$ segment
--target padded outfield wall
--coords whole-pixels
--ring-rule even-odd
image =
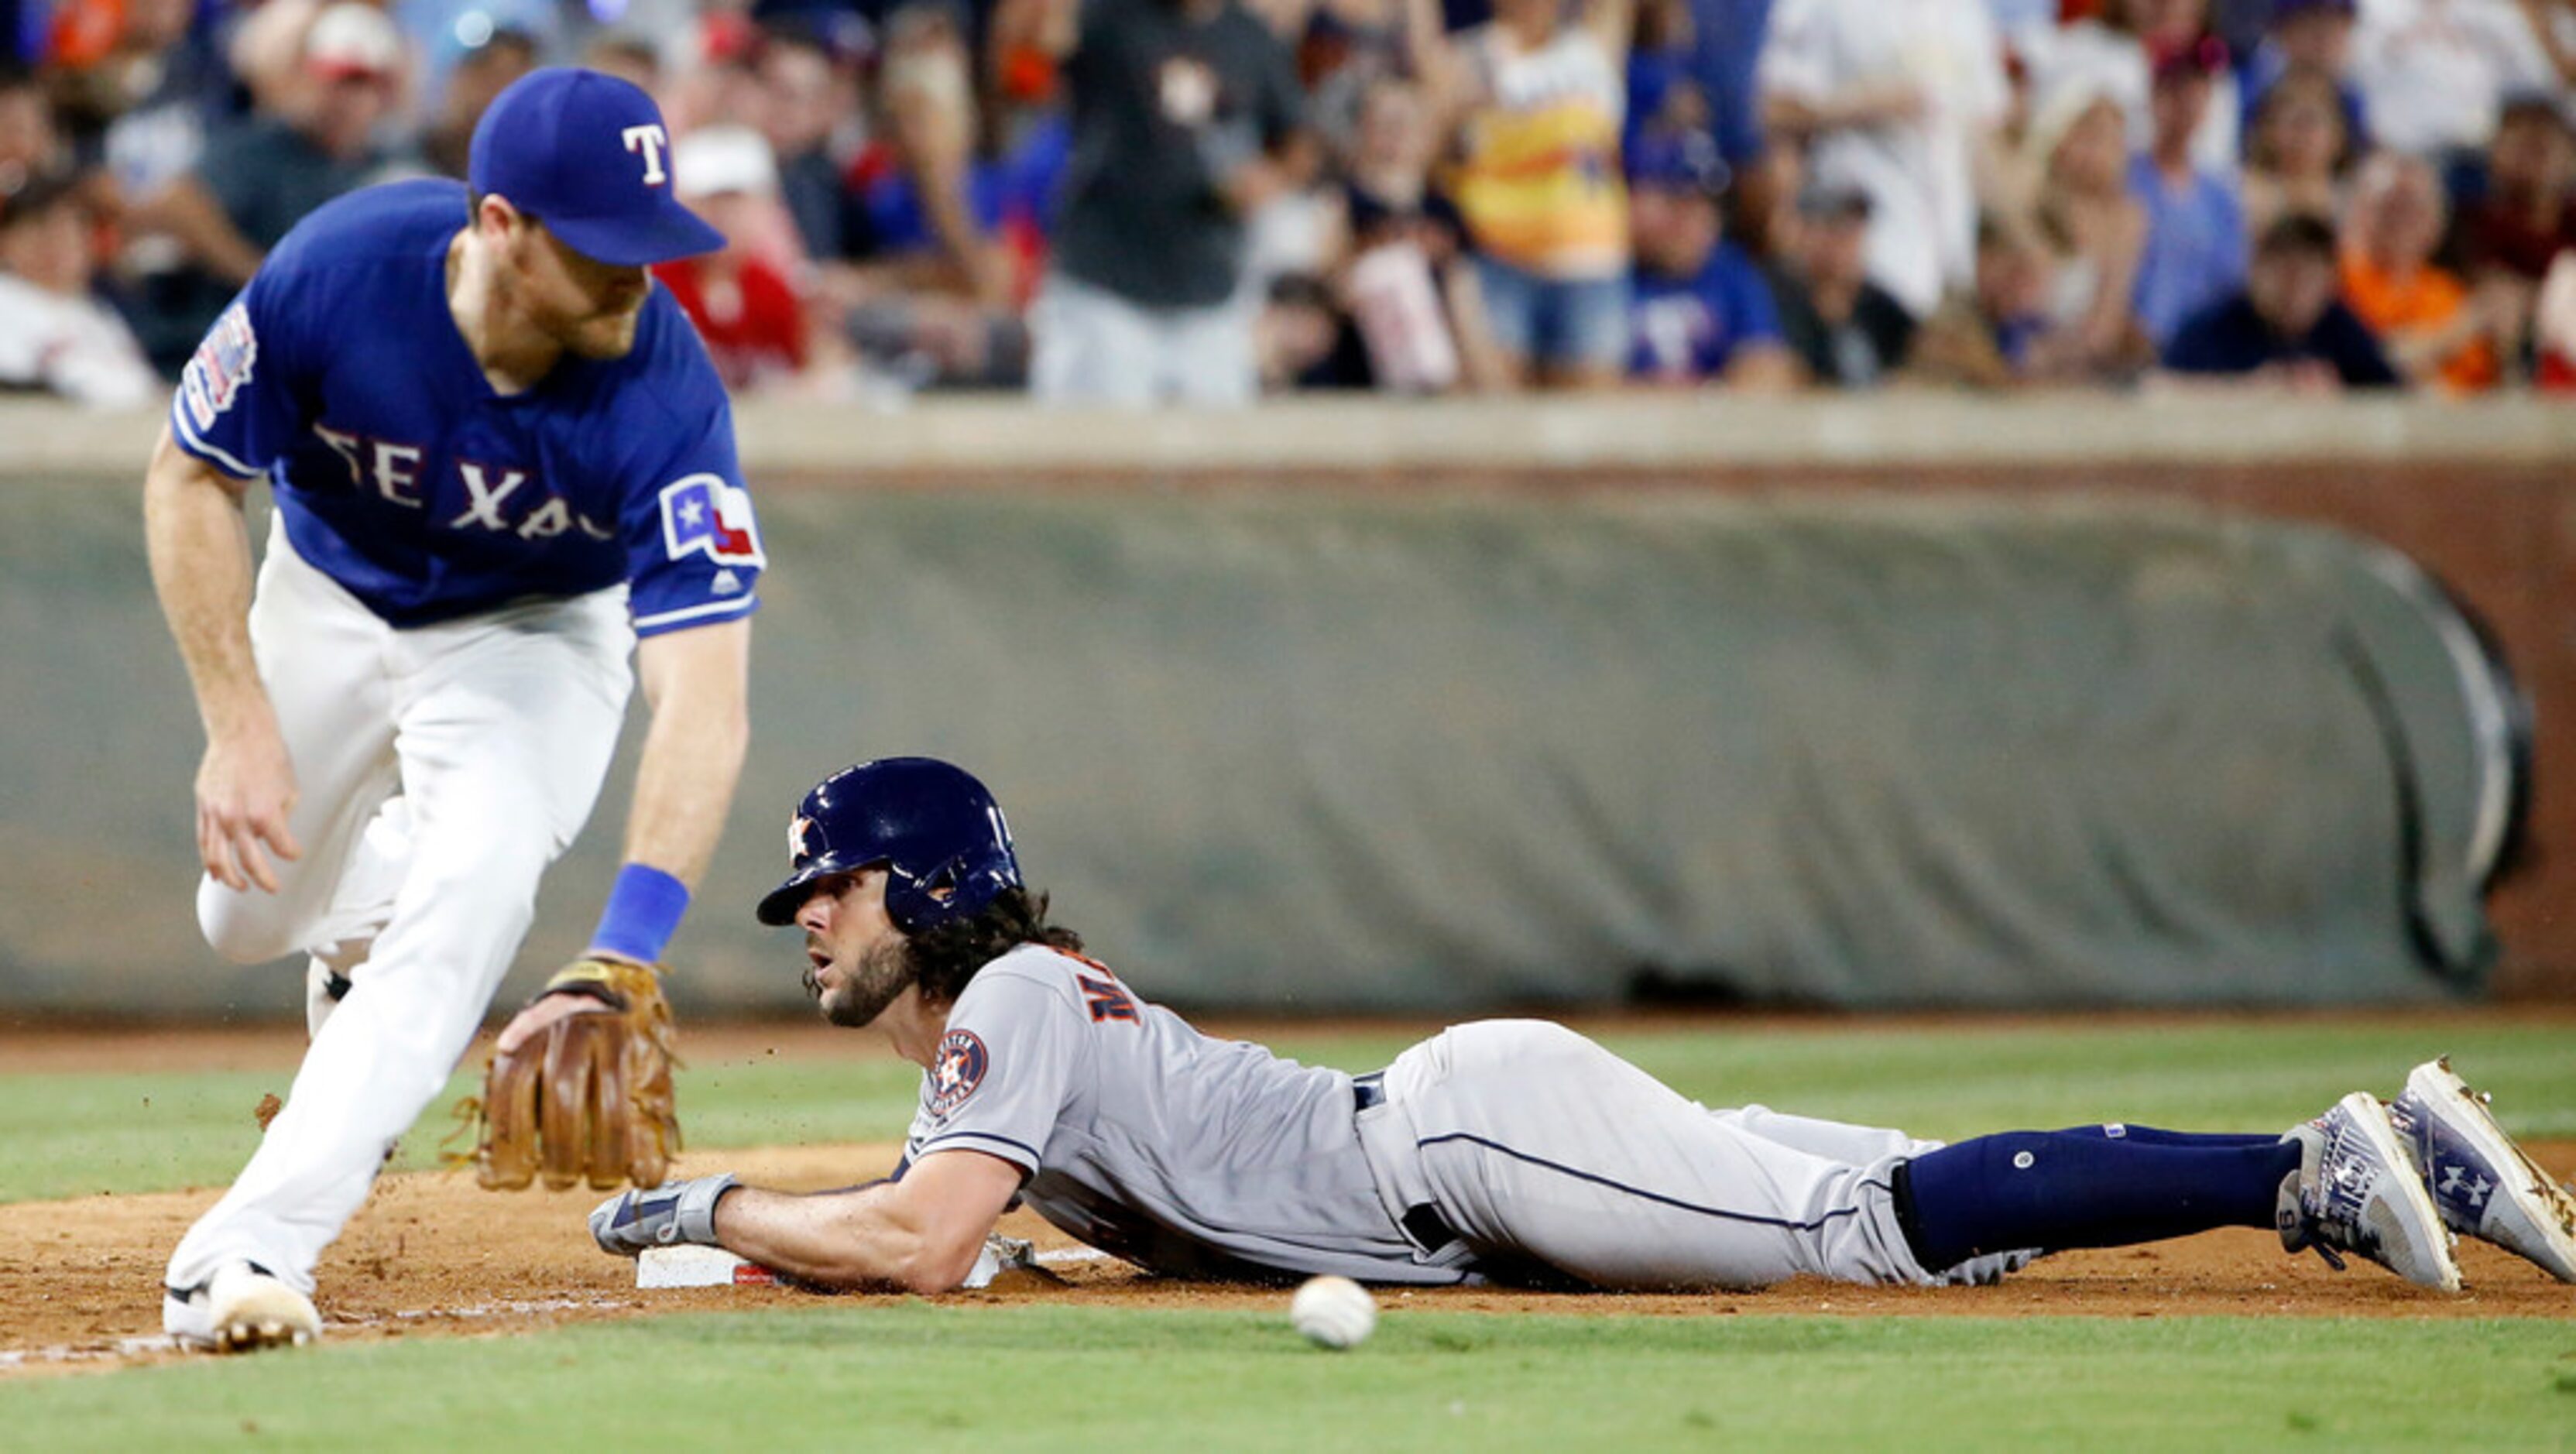
[[[1622,1002],[1643,995],[1857,1006],[2388,1003],[2576,994],[2566,722],[2576,717],[2568,415],[2542,405],[1867,402],[1285,407],[1244,416],[1064,417],[975,403],[890,415],[751,409],[741,428],[773,562],[755,642],[755,756],[718,862],[676,949],[686,1010],[794,1008],[795,945],[741,912],[781,866],[787,806],[812,778],[859,755],[938,751],[985,772],[1011,807],[1033,878],[1147,992],[1187,1004],[1311,1010]],[[297,975],[216,961],[188,921],[195,716],[148,590],[134,488],[151,422],[0,409],[0,1005],[26,1010],[293,1013]],[[2506,706],[2416,562],[2491,625],[2538,711],[2523,867],[2482,897],[2513,812]],[[551,881],[516,984],[578,947],[614,857],[634,731],[598,817]]]

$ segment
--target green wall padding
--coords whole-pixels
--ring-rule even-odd
[[[2478,720],[2437,613],[2378,549],[2330,532],[2135,502],[1864,496],[1796,503],[1676,494],[1030,487],[931,491],[769,487],[760,498],[771,568],[755,633],[754,754],[725,844],[673,953],[683,1010],[801,1008],[797,938],[751,924],[749,905],[783,870],[788,809],[810,781],[861,756],[933,752],[983,774],[1011,812],[1032,882],[1147,994],[1191,1005],[1327,1011],[1622,1002],[1638,991],[1857,1007],[2384,1003],[2432,1000],[2473,985],[2492,950],[2467,853],[2491,815]],[[190,784],[200,740],[184,677],[149,593],[135,489],[19,483],[0,495],[0,1007],[294,1014],[301,966],[225,966],[195,936]],[[615,861],[635,727],[590,830],[552,877],[510,996],[581,946]]]

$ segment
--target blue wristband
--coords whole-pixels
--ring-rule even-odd
[[[656,964],[685,912],[691,896],[686,886],[674,876],[646,864],[631,862],[622,865],[591,941],[591,949],[644,964]]]

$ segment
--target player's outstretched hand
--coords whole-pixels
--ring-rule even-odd
[[[520,1009],[506,1024],[496,1040],[495,1053],[499,1055],[513,1055],[532,1038],[545,1034],[552,1025],[569,1015],[595,1009],[595,1004],[586,1004],[583,998],[569,995],[547,994],[539,997]]]
[[[474,1104],[482,1129],[474,1157],[481,1186],[499,1191],[526,1188],[541,1172],[548,1188],[562,1190],[584,1180],[602,1190],[630,1181],[644,1189],[661,1185],[680,1140],[673,1087],[673,1018],[655,968],[613,958],[585,957],[559,972],[535,1001],[506,1027],[487,1066],[483,1095]]]
[[[206,873],[237,893],[254,886],[274,894],[280,884],[268,853],[292,862],[301,851],[288,822],[299,795],[294,773],[283,739],[272,721],[259,728],[211,737],[196,782],[198,847]]]
[[[605,1200],[588,1216],[588,1226],[602,1251],[631,1258],[654,1247],[685,1243],[720,1246],[714,1228],[715,1207],[724,1194],[738,1185],[736,1177],[728,1173],[665,1184],[659,1188],[630,1190]]]

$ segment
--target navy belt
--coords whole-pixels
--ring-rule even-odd
[[[1444,1221],[1435,1205],[1425,1202],[1408,1209],[1400,1219],[1400,1226],[1407,1236],[1425,1252],[1435,1253],[1463,1239]],[[1353,1077],[1352,1085],[1355,1113],[1364,1113],[1384,1103],[1383,1071]]]
[[[1356,1112],[1366,1112],[1383,1103],[1386,1097],[1383,1088],[1383,1070],[1354,1077],[1352,1083]]]
[[[1400,1220],[1400,1225],[1408,1237],[1427,1253],[1437,1253],[1461,1241],[1459,1235],[1447,1224],[1433,1204],[1425,1203],[1410,1208]]]

